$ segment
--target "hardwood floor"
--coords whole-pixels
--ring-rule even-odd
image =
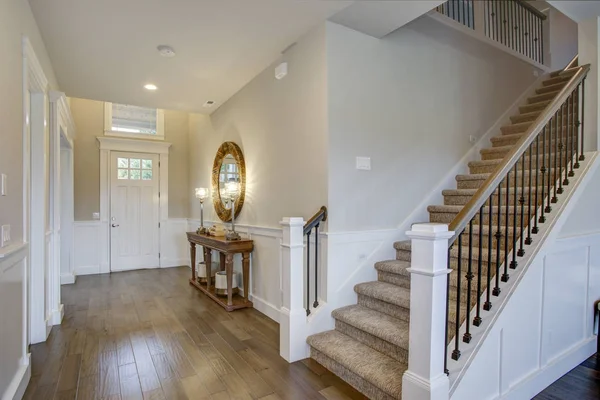
[[[76,284],[61,286],[65,315],[62,325],[54,327],[47,342],[32,346],[32,377],[24,398],[37,400],[54,399],[108,399],[112,400],[141,399],[210,399],[214,400],[243,399],[277,400],[282,399],[365,399],[362,395],[318,364],[309,360],[290,364],[278,356],[279,326],[267,317],[251,308],[228,313],[188,284],[189,269],[183,267],[157,270],[144,270],[103,275],[78,277]]]
[[[534,400],[569,400],[573,399],[582,400],[595,400],[600,399],[600,357],[598,353],[588,359],[555,382],[534,398]]]

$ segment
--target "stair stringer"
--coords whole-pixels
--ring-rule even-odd
[[[543,315],[522,315],[529,311],[542,309],[543,286],[538,279],[544,279],[544,259],[555,248],[561,229],[573,211],[586,188],[600,169],[600,152],[589,152],[572,179],[570,185],[564,187],[565,191],[552,206],[552,212],[546,215],[547,221],[539,226],[540,230],[537,235],[532,235],[533,243],[525,248],[527,254],[517,259],[519,264],[516,270],[509,270],[510,280],[500,286],[502,291],[498,297],[492,296],[493,309],[489,311],[480,311],[484,322],[478,327],[471,326],[472,341],[468,344],[460,342],[461,358],[457,361],[452,360],[450,356],[454,347],[454,341],[448,347],[448,361],[451,400],[490,399],[519,399],[530,398],[591,355],[596,351],[596,336],[588,336],[551,360],[542,360],[542,333],[532,338],[527,335],[542,330]],[[539,352],[537,361],[530,365],[513,359],[520,358],[530,349],[535,349]],[[530,289],[537,283],[542,288],[536,293]],[[462,324],[459,338],[465,331],[465,323]],[[588,313],[593,314],[592,304]],[[515,323],[519,324],[518,329],[514,329]]]

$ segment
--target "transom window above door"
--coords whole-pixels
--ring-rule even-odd
[[[114,103],[105,102],[105,136],[112,136],[149,139],[158,140],[164,140],[164,110]]]
[[[153,164],[152,160],[139,158],[129,158],[117,157],[117,178],[120,180],[152,180],[153,176]]]

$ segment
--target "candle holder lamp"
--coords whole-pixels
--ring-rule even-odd
[[[210,193],[209,189],[207,188],[196,188],[195,190],[195,194],[196,198],[200,201],[201,213],[200,219],[201,223],[199,228],[197,229],[196,233],[199,234],[208,234],[208,229],[204,227],[203,214],[203,204],[205,200],[209,197]]]

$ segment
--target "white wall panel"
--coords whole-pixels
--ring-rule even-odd
[[[30,376],[30,370],[27,340],[27,283],[26,260],[27,248],[24,244],[21,249],[5,257],[0,257],[0,304],[2,304],[0,313],[2,320],[0,327],[0,398],[7,399],[20,398]]]

